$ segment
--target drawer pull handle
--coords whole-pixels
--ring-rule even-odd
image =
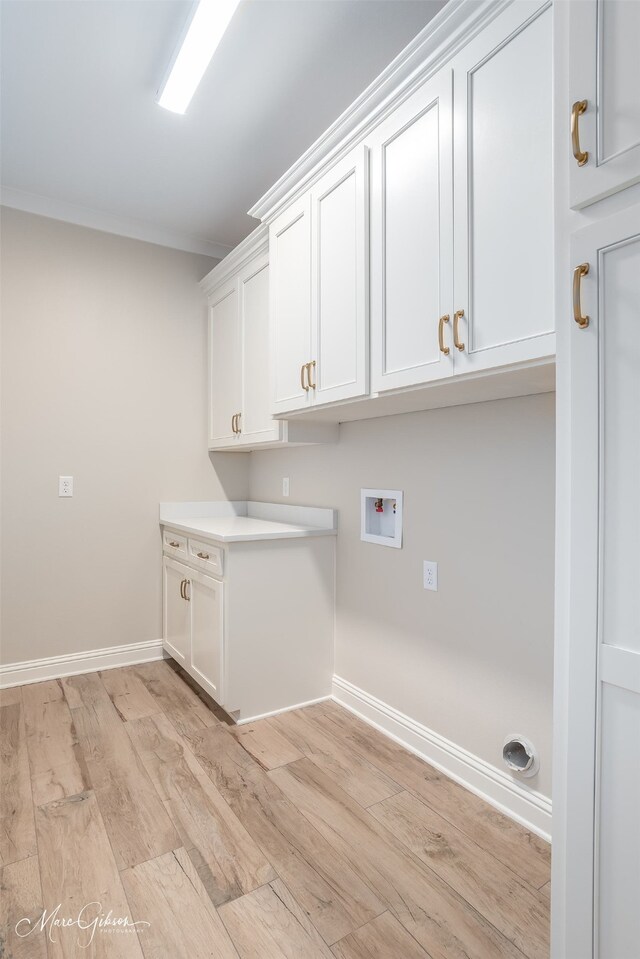
[[[440,317],[438,325],[438,330],[439,348],[441,353],[446,356],[450,354],[450,348],[444,344],[444,324],[449,322],[450,318],[449,313]]]
[[[315,373],[316,361],[312,361],[307,364],[307,376],[309,388],[315,390],[317,386],[316,382],[311,382],[311,369],[312,367]]]
[[[300,372],[300,377],[301,387],[304,391],[309,392],[309,386],[305,382],[305,370],[308,376],[308,364],[302,364]]]
[[[169,544],[170,547],[174,548],[178,548],[180,547],[180,543],[177,541],[170,541]]]
[[[579,167],[587,163],[589,156],[589,152],[581,150],[579,134],[579,117],[586,112],[588,104],[587,100],[573,102],[571,116],[571,134],[573,155]]]
[[[204,560],[209,560],[211,556],[207,553],[201,552],[197,552],[197,557]]]
[[[589,274],[589,263],[583,263],[576,267],[573,274],[573,305],[574,319],[580,329],[584,329],[588,327],[589,323],[589,316],[583,316],[581,306],[581,278]]]
[[[454,345],[459,351],[463,351],[465,347],[464,342],[461,342],[459,338],[459,320],[464,317],[464,310],[459,310],[454,313],[453,328]]]

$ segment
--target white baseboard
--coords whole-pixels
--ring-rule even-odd
[[[551,842],[552,805],[551,799],[519,782],[514,781],[509,774],[478,757],[338,676],[333,676],[333,699],[394,740],[545,840]]]
[[[328,695],[319,698],[293,705],[281,708],[255,716],[244,718],[240,718],[235,721],[238,726],[254,722],[291,711],[300,709],[330,700],[332,696]]]
[[[0,666],[0,688],[4,688],[112,668],[137,664],[163,658],[162,638],[138,643],[92,650],[60,656],[39,659]]]

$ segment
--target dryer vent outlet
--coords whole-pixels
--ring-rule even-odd
[[[518,735],[513,735],[506,739],[503,746],[503,759],[509,771],[521,777],[528,778],[534,776],[539,770],[539,759],[534,746],[528,739]]]

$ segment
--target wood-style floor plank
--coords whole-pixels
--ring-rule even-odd
[[[303,927],[310,938],[315,944],[322,954],[328,959],[333,959],[333,955],[330,948],[324,941],[306,913],[295,898],[286,885],[279,877],[270,883],[271,888],[284,905]]]
[[[239,821],[164,714],[159,714],[127,723],[126,727],[133,743],[159,793],[165,802],[183,845],[194,865],[213,903],[217,906],[243,895],[276,878],[273,868]]]
[[[141,680],[162,711],[166,713],[180,734],[189,742],[206,728],[217,725],[219,721],[196,694],[164,661],[156,661],[132,667],[134,672]]]
[[[430,959],[424,950],[391,913],[387,911],[378,917],[334,945],[332,950],[336,959],[397,959]]]
[[[368,809],[370,813],[510,940],[530,959],[547,959],[549,952],[549,909],[542,896],[496,859],[474,843],[415,796],[404,792]]]
[[[17,686],[6,688],[0,688],[0,706],[19,704],[22,702],[22,689],[28,687]]]
[[[0,707],[0,862],[4,865],[36,855],[36,840],[30,775],[22,701]]]
[[[49,914],[60,904],[57,918],[77,919],[83,908],[82,919],[87,924],[111,911],[112,917],[133,920],[94,794],[87,792],[36,808],[36,817],[43,900]],[[49,959],[74,959],[78,956],[86,956],[92,959],[143,959],[136,930],[118,933],[97,928],[91,941],[91,928],[80,929],[76,923],[63,928],[47,926]]]
[[[57,680],[28,685],[24,690],[23,704],[34,804],[39,805],[86,791],[91,786],[85,761],[77,736],[71,713],[60,684]]]
[[[405,848],[365,810],[310,760],[304,759],[272,771],[267,774],[307,818],[351,865],[433,959],[523,959],[519,950],[453,890]]]
[[[178,848],[172,852],[127,869],[121,874],[133,915],[134,920],[150,923],[138,934],[146,959],[179,959],[238,959],[238,955],[189,858],[184,849]]]
[[[270,720],[264,720],[236,727],[232,731],[240,743],[264,769],[272,769],[296,760],[303,758],[303,754],[286,738],[279,733]]]
[[[195,743],[196,757],[249,833],[261,848],[329,946],[383,911],[384,907],[370,889],[299,812],[237,741],[224,726],[209,728]]]
[[[301,752],[322,769],[361,805],[366,807],[398,793],[402,791],[403,787],[359,755],[352,749],[347,748],[335,737],[329,737],[305,709],[301,709],[281,714],[268,721]]]
[[[124,667],[101,671],[99,675],[106,690],[116,710],[123,721],[134,720],[151,715],[160,711],[159,703],[153,698],[140,678],[131,667]]]
[[[134,749],[119,716],[97,674],[93,673],[63,680],[64,691],[70,690],[84,704],[73,709],[72,714],[91,780],[109,838],[113,848],[117,865],[121,869],[160,855],[181,845],[174,827],[140,759]]]
[[[332,954],[314,941],[303,926],[270,886],[265,886],[222,907],[218,911],[242,959],[309,959],[325,959]]]
[[[43,914],[43,903],[39,867],[37,857],[33,856],[3,867],[0,876],[0,956],[4,956],[8,959],[47,959],[45,933],[38,928],[36,924]]]
[[[309,714],[329,733],[353,749],[408,790],[416,794],[442,816],[537,889],[550,879],[550,845],[420,759],[337,704],[329,702],[309,707]]]

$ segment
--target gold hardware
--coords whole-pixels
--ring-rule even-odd
[[[580,167],[587,163],[589,156],[589,152],[581,150],[579,134],[579,117],[586,112],[588,104],[587,100],[573,102],[571,116],[571,132],[573,155]]]
[[[169,544],[170,547],[174,548],[178,548],[180,545],[181,544],[177,541],[170,541]]]
[[[305,384],[305,370],[308,375],[308,364],[304,364],[301,366],[300,377],[301,387],[304,391],[309,392],[309,386]]]
[[[235,413],[232,417],[231,421],[232,425],[232,431],[235,435],[237,433],[236,424],[236,415]]]
[[[201,552],[197,552],[197,557],[204,560],[209,560],[210,556],[208,554]]]
[[[453,326],[454,345],[459,351],[463,351],[465,347],[465,344],[459,340],[459,320],[464,317],[464,310],[459,310],[454,313]]]
[[[573,305],[574,319],[580,329],[584,329],[588,327],[589,323],[589,316],[583,316],[581,306],[581,279],[589,273],[589,263],[583,263],[576,267],[573,274]]]
[[[180,588],[180,594],[182,599],[185,599],[184,591],[184,587],[186,583],[186,582],[185,578],[181,581]]]
[[[440,317],[438,327],[439,349],[445,356],[450,354],[450,348],[444,344],[444,324],[449,322],[450,318],[449,313]]]
[[[315,372],[316,365],[316,361],[312,361],[307,364],[307,377],[309,385],[309,388],[314,390],[317,388],[317,384],[315,382],[311,382],[311,367]]]
[[[237,414],[236,415],[236,425],[238,434],[242,433],[242,428],[240,424],[242,414],[241,412]]]
[[[185,600],[190,603],[191,597],[190,592],[191,582],[189,579],[185,580]],[[189,589],[189,593],[187,595],[187,589]]]

